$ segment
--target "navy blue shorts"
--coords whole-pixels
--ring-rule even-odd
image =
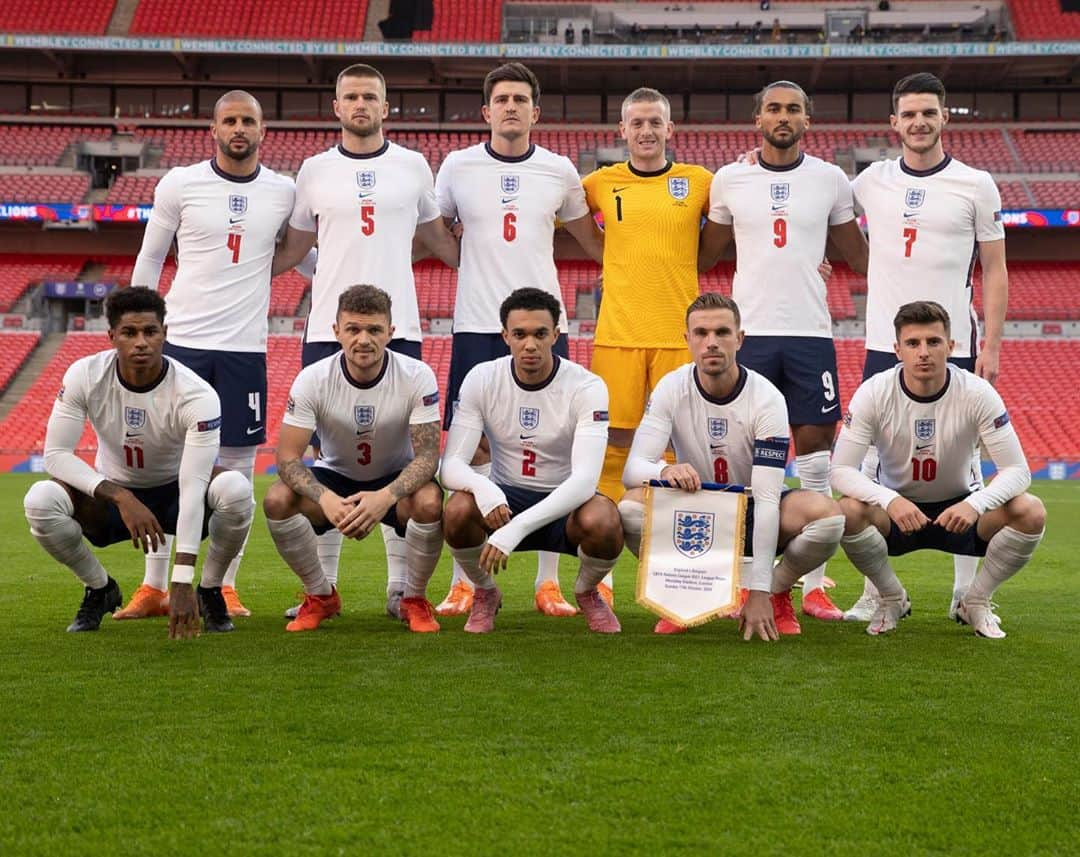
[[[824,425],[840,421],[841,415],[835,346],[831,338],[817,337],[746,336],[737,356],[738,363],[766,377],[783,395],[787,405],[791,425]]]
[[[467,373],[478,364],[503,357],[510,353],[501,333],[453,333],[447,393],[444,408],[443,428],[448,431],[452,421],[454,406],[459,396],[461,386]],[[553,353],[565,359],[569,359],[568,336],[560,335],[553,348]]]
[[[164,353],[180,362],[210,384],[218,394],[222,409],[221,446],[241,447],[259,445],[266,442],[265,420],[266,416],[267,384],[266,357],[264,353],[224,351],[186,348],[165,342]]]
[[[744,558],[753,558],[754,501],[753,497],[749,497],[747,503],[747,508],[745,517],[744,534],[744,547],[743,554]],[[784,499],[794,489],[790,489],[784,488],[781,493],[781,507]],[[782,554],[778,539],[778,544],[776,554],[778,556]]]
[[[303,368],[342,350],[338,341],[324,342],[310,342],[304,341],[302,345],[301,361]],[[405,355],[417,360],[422,360],[422,343],[404,339],[391,339],[388,345],[389,350]]]
[[[568,515],[555,520],[526,536],[515,549],[515,551],[546,551],[577,556],[578,545],[569,540],[566,530]],[[510,485],[501,484],[497,486],[505,493],[510,511],[515,516],[534,506],[546,498],[550,492],[534,491]]]
[[[985,556],[988,543],[978,536],[977,523],[963,533],[952,533],[932,523],[915,533],[906,535],[901,532],[895,522],[891,522],[890,531],[886,539],[889,556],[897,556],[920,550],[934,550],[952,554],[981,557]],[[949,500],[925,503],[916,501],[915,505],[932,521],[947,508],[967,498],[967,494]]]
[[[164,533],[175,535],[179,508],[179,484],[177,480],[163,485],[147,488],[133,488],[129,489],[141,503],[153,513]],[[91,530],[84,527],[84,536],[95,546],[101,548],[110,545],[131,540],[131,535],[120,514],[117,506],[108,502],[105,522],[102,530]],[[201,539],[206,539],[211,511],[207,506],[204,515]]]
[[[881,372],[895,367],[899,361],[894,352],[885,352],[873,350],[866,350],[862,380],[865,381],[872,376]],[[947,362],[974,373],[975,365],[975,357],[949,357]]]
[[[344,498],[360,491],[376,491],[393,482],[399,475],[398,471],[375,480],[365,481],[354,480],[328,468],[315,465],[309,469],[318,482]],[[397,519],[395,502],[380,522],[394,528],[398,536],[405,537],[405,525]],[[320,535],[334,528],[328,521],[325,525],[313,526],[316,534]]]

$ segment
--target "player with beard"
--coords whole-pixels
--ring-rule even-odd
[[[737,259],[732,296],[740,307],[746,336],[739,352],[739,363],[767,378],[783,393],[789,414],[801,487],[829,496],[830,451],[841,414],[836,355],[825,285],[818,269],[825,255],[826,242],[831,239],[854,270],[865,274],[868,248],[853,211],[852,193],[846,174],[838,167],[802,152],[801,141],[811,123],[812,101],[798,84],[783,80],[768,84],[755,96],[754,119],[763,141],[753,164],[745,161],[725,165],[712,180],[709,217],[702,234],[699,267],[704,271],[714,266],[734,236]],[[839,621],[844,616],[824,591],[824,565],[805,576],[801,612],[822,620]],[[792,628],[798,627],[790,604],[780,605]]]
[[[863,380],[896,365],[893,320],[900,306],[916,300],[934,300],[948,312],[956,345],[948,360],[994,384],[998,373],[1008,293],[1008,277],[1000,196],[991,174],[963,164],[945,152],[941,137],[949,118],[944,84],[931,73],[917,73],[901,79],[893,89],[891,123],[902,144],[902,157],[869,165],[852,183],[855,200],[866,214],[870,246],[866,316],[866,353]],[[954,589],[948,616],[956,619],[958,606],[976,574],[978,557],[954,556]],[[981,266],[986,342],[978,348],[978,327],[973,308],[972,272],[977,258]],[[868,621],[876,606],[873,585],[868,578],[862,597],[845,615],[852,620]],[[981,464],[977,447],[970,463],[972,491],[982,485]],[[872,476],[877,470],[876,451],[870,450],[863,471]]]
[[[163,264],[175,237],[178,271],[166,299],[169,324],[165,354],[187,366],[215,389],[223,405],[219,465],[243,474],[251,483],[258,446],[265,442],[267,317],[270,297],[272,259],[294,202],[294,182],[259,164],[259,148],[267,132],[258,100],[242,90],[226,92],[216,103],[210,132],[216,148],[214,159],[172,169],[156,186],[152,211],[132,275],[132,284],[157,289]],[[172,535],[147,557],[144,581],[125,608],[114,615],[120,620],[168,614],[167,576]],[[231,615],[250,615],[236,593],[235,582],[242,549],[227,569],[221,589]]]
[[[313,277],[311,306],[301,356],[305,367],[341,349],[333,331],[339,295],[356,282],[372,284],[389,294],[393,305],[396,334],[387,347],[417,360],[421,359],[421,328],[411,261],[414,237],[452,268],[458,265],[458,242],[444,224],[436,203],[431,169],[423,156],[384,139],[382,125],[389,112],[385,80],[377,68],[356,63],[338,74],[333,109],[342,126],[339,145],[305,160],[297,176],[296,201],[285,238],[274,260],[275,274],[299,264],[318,240],[318,263]],[[388,554],[387,613],[399,619],[398,606],[406,585],[405,542],[389,526],[381,527]],[[329,583],[336,586],[341,545],[341,532],[333,529],[319,537],[319,551]]]

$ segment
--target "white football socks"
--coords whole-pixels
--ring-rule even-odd
[[[1018,572],[1030,559],[1041,540],[1045,531],[1035,534],[1023,533],[1009,526],[1005,526],[990,539],[982,568],[968,589],[964,599],[966,603],[987,604],[999,586]]]
[[[624,542],[626,547],[635,557],[639,557],[644,518],[644,504],[637,501],[622,499],[617,506],[621,518],[624,534]]]
[[[336,586],[338,579],[338,569],[344,535],[334,527],[317,537],[317,555],[325,576],[332,586]]]
[[[83,584],[94,589],[99,589],[107,584],[109,576],[84,539],[82,529],[74,517],[74,506],[66,490],[55,481],[40,481],[33,484],[24,497],[24,510],[32,535],[51,557],[71,569]]]
[[[797,456],[796,462],[801,488],[815,492],[831,498],[831,491],[829,482],[830,462],[830,451],[824,450]],[[825,564],[823,562],[804,573],[803,595],[824,586]]]
[[[579,546],[577,553],[580,560],[580,569],[574,585],[575,593],[580,594],[595,589],[616,564],[618,558],[610,559],[604,559],[588,556]]]
[[[234,471],[223,471],[212,479],[207,490],[206,502],[211,510],[209,525],[209,542],[200,580],[202,586],[209,588],[221,586],[227,568],[239,554],[248,537],[254,513],[251,482],[242,474]]]
[[[394,594],[405,591],[408,573],[406,539],[398,535],[394,528],[385,524],[379,524],[384,544],[387,561],[387,576],[386,593],[388,597]]]
[[[807,573],[807,569],[824,568],[824,564],[835,553],[843,535],[845,520],[844,515],[836,515],[812,521],[803,528],[800,533],[792,538],[785,547],[782,559],[773,569],[771,592],[777,593],[789,591],[797,580]],[[804,588],[804,593],[809,590]]]
[[[857,569],[872,581],[877,590],[879,599],[883,601],[900,600],[903,596],[903,588],[889,562],[887,544],[885,539],[874,525],[868,525],[862,532],[843,538],[841,543],[849,559]]]
[[[156,549],[145,555],[145,564],[143,584],[151,587],[160,591],[167,591],[169,587],[169,570],[172,551],[175,538],[173,534],[166,534],[164,541]]]
[[[490,589],[496,588],[495,580],[490,573],[482,571],[479,567],[479,558],[483,548],[483,544],[474,547],[462,548],[455,548],[448,546],[449,550],[456,562],[460,564],[464,572],[475,587]]]
[[[253,477],[257,450],[258,446],[222,446],[219,451],[218,462],[221,467],[237,472],[244,476],[248,482],[251,490],[251,501],[254,510]],[[230,562],[223,578],[222,585],[235,588],[237,572],[245,550],[248,537],[247,533],[237,554]]]
[[[535,590],[539,590],[542,585],[548,581],[554,581],[557,585],[559,581],[559,568],[560,554],[547,551],[538,551],[537,572],[534,584]]]
[[[267,520],[268,527],[275,545],[280,555],[301,580],[306,594],[329,595],[332,591],[332,585],[326,578],[318,554],[318,540],[310,523],[304,515],[297,513],[283,520]]]
[[[425,598],[428,583],[434,572],[441,554],[443,537],[441,521],[421,523],[411,519],[407,523],[404,541],[406,549],[407,576],[404,588],[405,598]]]

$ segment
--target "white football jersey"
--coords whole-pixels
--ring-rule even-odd
[[[245,352],[266,352],[272,263],[277,242],[294,207],[294,181],[261,165],[251,177],[238,178],[221,171],[213,159],[188,166],[175,167],[156,185],[150,222],[175,233],[177,245],[177,273],[166,299],[169,343],[188,348]],[[158,283],[132,283],[157,289]]]
[[[307,342],[335,342],[332,326],[335,320],[339,295],[352,284],[374,284],[391,296],[395,337],[419,342],[422,338],[411,259],[412,244],[417,225],[432,221],[439,216],[430,167],[422,155],[387,141],[381,149],[369,155],[354,155],[339,146],[304,160],[296,179],[296,205],[288,224],[297,229],[316,233],[319,249],[312,289],[312,303],[306,333]]]
[[[348,376],[344,354],[334,354],[302,369],[292,384],[283,420],[285,424],[318,432],[321,443],[320,464],[357,481],[371,481],[403,469],[414,457],[409,428],[412,425],[439,421],[438,386],[434,373],[427,365],[410,357],[387,350],[382,370],[376,380],[361,385]]]
[[[971,277],[979,242],[997,241],[1005,237],[999,193],[990,173],[972,168],[948,156],[938,167],[924,171],[910,170],[901,159],[875,162],[858,175],[852,184],[855,200],[867,216],[870,245],[867,300],[866,349],[891,353],[895,339],[893,318],[901,305],[917,300],[936,300],[950,315],[952,337],[956,342],[954,357],[974,357],[977,353],[977,326],[973,309]]]
[[[738,304],[744,329],[751,335],[774,336],[786,335],[832,337],[832,324],[827,305],[826,286],[817,269],[824,257],[829,227],[854,220],[852,194],[848,178],[839,167],[803,153],[795,164],[787,167],[730,163],[717,172],[711,185],[709,219],[719,224],[733,225],[737,257],[732,294]]]
[[[111,481],[130,488],[145,488],[163,485],[178,479],[184,446],[218,447],[222,412],[218,395],[209,384],[179,362],[165,358],[163,375],[154,383],[144,388],[129,387],[119,376],[116,351],[110,349],[77,360],[67,370],[53,407],[54,414],[81,421],[88,419],[97,436],[98,446],[94,469]]]
[[[852,398],[838,441],[850,441],[859,445],[876,445],[880,459],[878,481],[885,488],[915,502],[938,502],[964,496],[981,487],[981,477],[972,472],[971,450],[982,440],[999,470],[1010,465],[1028,468],[1002,398],[986,380],[949,364],[946,387],[935,397],[915,397],[902,382],[902,364],[871,377],[860,386]]]
[[[740,366],[740,378],[731,394],[722,400],[713,397],[700,386],[694,364],[690,363],[665,375],[655,387],[640,425],[654,429],[659,436],[669,437],[678,462],[691,465],[703,481],[750,486],[753,466],[785,467],[787,457],[789,428],[787,408],[782,393],[765,378],[752,370]],[[661,451],[658,462],[665,467]]]
[[[489,440],[492,460],[490,479],[495,484],[511,485],[535,491],[550,492],[568,479],[571,473],[571,451],[576,434],[608,437],[608,390],[600,378],[579,365],[556,356],[554,372],[547,382],[534,386],[522,385],[513,374],[511,355],[479,364],[465,376],[454,412],[454,422],[468,428],[480,429]]]
[[[500,156],[486,143],[450,153],[441,165],[434,188],[442,216],[459,219],[464,226],[453,326],[455,332],[498,333],[502,327],[499,315],[500,304],[514,289],[529,286],[545,290],[560,300],[562,319],[566,318],[554,259],[553,244],[556,221],[573,221],[590,213],[580,179],[570,160],[533,144],[525,155],[513,158]]]

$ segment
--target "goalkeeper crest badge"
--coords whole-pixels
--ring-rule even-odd
[[[672,177],[668,179],[668,187],[670,195],[675,199],[680,201],[685,199],[689,196],[690,184],[689,179],[684,177]]]

